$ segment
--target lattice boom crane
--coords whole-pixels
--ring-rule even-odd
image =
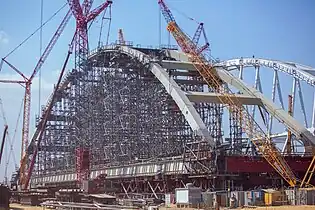
[[[30,118],[31,96],[31,85],[33,80],[40,69],[48,57],[53,48],[58,40],[61,34],[65,28],[71,16],[71,11],[69,10],[66,15],[63,19],[57,30],[51,39],[40,58],[37,63],[30,77],[26,77],[23,73],[10,63],[3,57],[2,62],[7,64],[22,77],[24,81],[20,81],[16,80],[12,81],[8,80],[0,80],[1,83],[14,83],[21,84],[25,85],[25,94],[24,98],[23,117],[22,138],[21,151],[20,174],[20,184],[25,187],[24,183],[25,183],[27,175],[26,171],[27,167],[27,160],[26,155],[27,157],[26,151],[28,147],[29,143],[29,126]]]
[[[158,0],[161,11],[167,23],[167,29],[173,36],[184,53],[186,53],[196,69],[211,88],[222,95],[222,97],[218,96],[219,100],[224,104],[227,104],[230,112],[235,111],[239,112],[243,123],[243,129],[257,149],[266,160],[283,178],[290,186],[295,186],[298,180],[289,166],[271,140],[262,129],[255,121],[240,101],[235,100],[231,98],[232,92],[223,87],[223,82],[218,75],[217,71],[201,52],[202,46],[200,49],[190,37],[185,34],[177,24],[173,15],[163,0]]]

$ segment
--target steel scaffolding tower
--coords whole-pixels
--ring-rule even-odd
[[[85,72],[72,71],[68,76],[69,86],[59,93],[48,122],[40,149],[37,175],[44,174],[55,174],[75,171],[75,153],[76,143],[81,137],[75,130],[73,122],[75,122],[76,128],[87,137],[91,153],[90,164],[91,170],[108,166],[128,164],[145,160],[167,157],[181,156],[185,151],[184,146],[196,141],[196,137],[175,103],[160,83],[148,69],[149,68],[123,54],[115,52],[98,53],[97,59],[89,60],[89,67]],[[222,138],[221,123],[221,106],[205,103],[195,105],[216,140],[220,142]],[[180,72],[173,71],[169,73],[181,86],[185,90],[203,91],[203,82],[194,75],[188,77],[180,76]],[[207,156],[210,150],[208,143],[202,143],[205,151],[202,155]],[[164,56],[159,50],[151,50],[151,54],[157,56]],[[80,84],[80,89],[75,87]],[[145,51],[148,49],[139,49]]]

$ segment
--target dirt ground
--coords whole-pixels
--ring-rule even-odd
[[[273,207],[264,207],[246,208],[238,208],[234,210],[237,210],[270,210],[309,210],[313,209],[315,210],[315,206],[275,206]],[[169,208],[161,207],[163,208],[159,208],[159,210],[179,210],[180,208]],[[182,208],[184,210],[194,210],[196,209],[190,208]],[[227,210],[230,208],[225,208],[221,207],[220,210]]]
[[[272,210],[282,210],[286,209],[291,210],[309,210],[313,209],[315,210],[315,206],[276,206],[272,207],[259,207],[253,209],[257,210],[265,210],[263,209]],[[241,208],[244,209],[252,209],[254,208]]]
[[[284,209],[291,210],[309,210],[313,209],[315,210],[315,206],[278,206],[276,207],[266,207],[248,208],[242,208],[242,210],[247,210],[251,209],[256,210],[286,210]],[[41,207],[38,207],[26,206],[15,204],[11,204],[10,207],[10,209],[15,210],[42,210],[45,208]],[[163,208],[163,207],[159,209],[162,210],[177,210],[181,208]],[[195,210],[192,208],[186,208],[183,210]],[[228,209],[226,208],[220,208],[223,209]],[[240,210],[241,210],[241,208],[237,208]]]
[[[10,204],[10,209],[13,210],[41,210],[45,208],[41,207],[27,206],[16,204]]]

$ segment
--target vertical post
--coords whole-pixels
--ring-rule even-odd
[[[274,70],[273,82],[272,89],[272,101],[275,102],[276,89],[277,83],[277,70]],[[268,129],[268,133],[269,137],[272,131],[272,127],[273,117],[271,114],[269,117]]]
[[[292,115],[290,116],[294,116],[294,112],[295,102],[296,89],[297,79],[295,78],[293,78],[292,93]]]
[[[292,134],[289,128],[288,130],[287,138],[286,151],[288,155],[291,155],[292,151],[292,146],[293,146],[291,141],[292,139]],[[288,104],[288,112],[290,116],[292,116],[293,110],[293,100],[292,95],[289,95],[288,98],[289,99]]]
[[[313,102],[313,106],[312,121],[312,128],[314,131],[315,127],[315,93],[314,91]]]

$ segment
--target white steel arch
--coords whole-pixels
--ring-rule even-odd
[[[183,92],[178,85],[169,75],[165,69],[161,67],[158,63],[152,61],[150,57],[144,53],[132,48],[126,46],[117,45],[105,46],[96,50],[91,52],[88,59],[93,59],[93,56],[97,56],[100,51],[115,51],[126,54],[133,58],[135,58],[140,62],[145,65],[150,65],[149,69],[161,83],[164,87],[167,92],[173,99],[178,106],[194,133],[200,136],[205,140],[208,141],[211,147],[214,148],[215,142],[203,121],[184,91]]]
[[[280,71],[289,75],[297,79],[304,81],[308,84],[315,87],[315,70],[310,67],[303,66],[299,64],[292,63],[275,60],[256,58],[241,58],[239,59],[234,59],[228,60],[215,64],[216,67],[222,67],[228,70],[233,70],[238,68],[241,66],[246,67],[250,66],[254,67],[257,66],[261,66],[274,69]]]
[[[293,132],[297,139],[302,141],[305,147],[305,151],[310,152],[311,146],[315,144],[315,137],[306,127],[302,125],[285,111],[282,106],[281,108],[276,105],[273,101],[268,100],[259,90],[259,86],[256,87],[257,89],[249,87],[242,79],[242,74],[238,78],[228,71],[239,69],[241,74],[242,67],[248,66],[257,67],[260,65],[275,69],[279,71],[282,71],[292,76],[297,79],[305,81],[308,85],[315,86],[315,76],[297,67],[302,65],[294,65],[291,63],[284,63],[284,62],[262,59],[248,58],[244,64],[244,59],[234,59],[229,62],[225,61],[217,64],[215,64],[217,71],[219,75],[227,84],[231,85],[237,89],[244,94],[249,96],[258,98],[262,101],[263,105],[262,107],[269,113],[270,113],[278,120],[284,124]],[[194,71],[196,70],[193,64],[189,60],[187,56],[181,52],[172,50],[168,50],[168,54],[176,60],[174,61],[161,61],[163,67],[173,69],[181,69],[190,71]],[[310,67],[307,67],[308,71],[312,71]]]

